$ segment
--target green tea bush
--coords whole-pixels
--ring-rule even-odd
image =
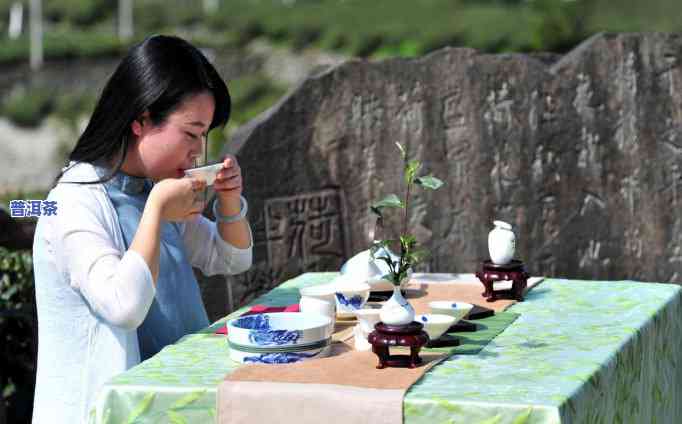
[[[149,0],[139,1],[134,1],[133,20],[136,32],[139,34],[147,34],[165,32],[166,29],[170,29],[202,23],[203,13],[201,6],[197,0]]]
[[[61,28],[44,33],[44,55],[46,59],[56,59],[86,57],[109,56],[119,55],[128,48],[128,44],[120,41],[116,35],[110,32],[91,32]],[[6,63],[27,62],[29,58],[29,45],[28,36],[25,35],[16,40],[12,40],[5,38],[0,38],[0,63]]]
[[[230,124],[240,125],[248,121],[267,108],[265,105],[272,105],[285,93],[285,89],[276,84],[263,75],[258,74],[232,80],[228,84],[232,99],[232,115],[230,119]]]
[[[116,14],[117,0],[46,0],[43,2],[44,16],[46,20],[54,22],[67,22],[75,26],[87,26],[92,25],[105,18]]]
[[[302,48],[310,45],[358,56],[420,55],[448,45],[473,47],[485,52],[551,51],[562,52],[569,50],[593,33],[599,31],[681,31],[682,22],[675,18],[679,13],[678,0],[652,0],[653,4],[631,0],[610,1],[606,0],[584,1],[532,0],[377,0],[370,2],[359,0],[337,0],[297,1],[290,5],[278,0],[230,0],[210,19],[212,27],[239,33],[241,42],[245,43],[258,36],[264,36],[278,43],[286,43],[295,48]],[[321,32],[311,32],[311,27]]]
[[[16,311],[32,307],[34,300],[33,265],[31,251],[27,250],[12,251],[0,246],[0,309]]]
[[[79,118],[85,115],[87,116],[91,115],[95,105],[96,99],[94,95],[88,92],[75,93],[69,92],[57,96],[54,103],[54,115],[61,120],[68,123],[71,129],[76,129]]]
[[[52,109],[54,104],[50,91],[44,88],[39,89],[35,88],[27,90],[19,90],[15,91],[4,101],[0,110],[0,114],[4,116],[17,125],[24,127],[36,127],[42,122],[43,118],[49,114]]]
[[[208,149],[208,153],[210,160],[217,160],[228,138],[228,135],[238,127],[244,124],[277,102],[285,93],[286,89],[274,83],[265,76],[261,74],[256,74],[232,80],[228,82],[228,86],[232,101],[232,110],[230,119],[225,131],[221,131],[218,127],[209,133]]]
[[[33,389],[35,382],[36,359],[37,349],[36,315],[34,299],[34,288],[31,251],[10,251],[0,246],[0,367],[3,371],[0,375],[0,401],[7,405],[7,422],[30,422],[33,399]]]
[[[221,0],[219,8],[215,13],[206,14],[196,0],[134,0],[134,14],[135,33],[140,37],[155,33],[181,33],[191,39],[197,34],[201,34],[195,42],[221,46],[244,46],[258,37],[265,37],[275,44],[301,49],[311,46],[340,52],[348,55],[381,57],[421,55],[445,46],[473,47],[485,52],[524,52],[544,51],[565,52],[597,31],[660,31],[677,32],[682,30],[682,22],[678,18],[680,7],[677,0],[653,0],[646,2],[635,0],[560,1],[556,0],[406,0],[299,0],[292,2],[277,0]],[[84,55],[118,54],[121,50],[115,31],[118,2],[114,0],[45,0],[45,14],[48,20],[58,23],[57,28],[48,26],[46,33],[46,57],[74,57]],[[28,59],[27,39],[12,41],[0,37],[0,63]],[[6,27],[9,8],[14,0],[0,0],[0,28]],[[59,33],[56,37],[50,35],[56,28]]]

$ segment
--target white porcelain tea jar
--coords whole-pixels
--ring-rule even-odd
[[[507,264],[513,259],[515,251],[516,238],[511,225],[502,221],[497,220],[493,221],[495,228],[491,230],[488,236],[488,247],[491,261],[497,265],[503,265]]]
[[[411,304],[406,300],[402,294],[399,286],[394,286],[393,293],[390,299],[386,301],[380,310],[380,319],[384,324],[393,325],[406,325],[412,322],[415,316],[415,311]]]

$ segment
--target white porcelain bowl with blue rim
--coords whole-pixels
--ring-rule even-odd
[[[246,348],[253,350],[253,348],[265,349],[264,353],[279,351],[283,348],[306,348],[319,345],[323,341],[331,339],[334,323],[330,317],[314,313],[292,312],[282,312],[280,313],[267,313],[248,315],[233,319],[227,322],[228,332],[228,342],[231,348],[236,347],[242,350]]]
[[[440,301],[433,301],[428,304],[433,314],[441,314],[453,316],[456,320],[455,323],[462,319],[466,317],[473,307],[473,305],[469,303],[462,302],[451,300],[444,300]]]
[[[335,297],[337,317],[344,318],[354,318],[357,310],[363,309],[369,298],[370,294],[370,287],[367,283],[355,281],[344,276],[340,276],[335,281]]]
[[[456,319],[454,316],[441,314],[420,314],[415,317],[415,321],[421,323],[425,332],[428,334],[431,341],[435,341],[439,338],[455,323]]]

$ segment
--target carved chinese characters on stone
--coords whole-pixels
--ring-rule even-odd
[[[276,269],[294,260],[302,261],[302,268],[308,271],[338,269],[348,255],[348,249],[344,226],[345,207],[342,194],[336,190],[326,190],[294,196],[269,199],[265,203],[266,234],[269,264]]]

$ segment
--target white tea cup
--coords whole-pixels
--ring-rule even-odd
[[[311,286],[300,288],[299,291],[301,297],[307,297],[316,298],[329,301],[335,304],[335,293],[336,285],[333,283],[324,284]]]
[[[302,296],[299,302],[299,307],[301,312],[311,313],[315,313],[329,317],[333,320],[331,321],[334,322],[336,317],[335,302],[330,301],[308,296]]]

